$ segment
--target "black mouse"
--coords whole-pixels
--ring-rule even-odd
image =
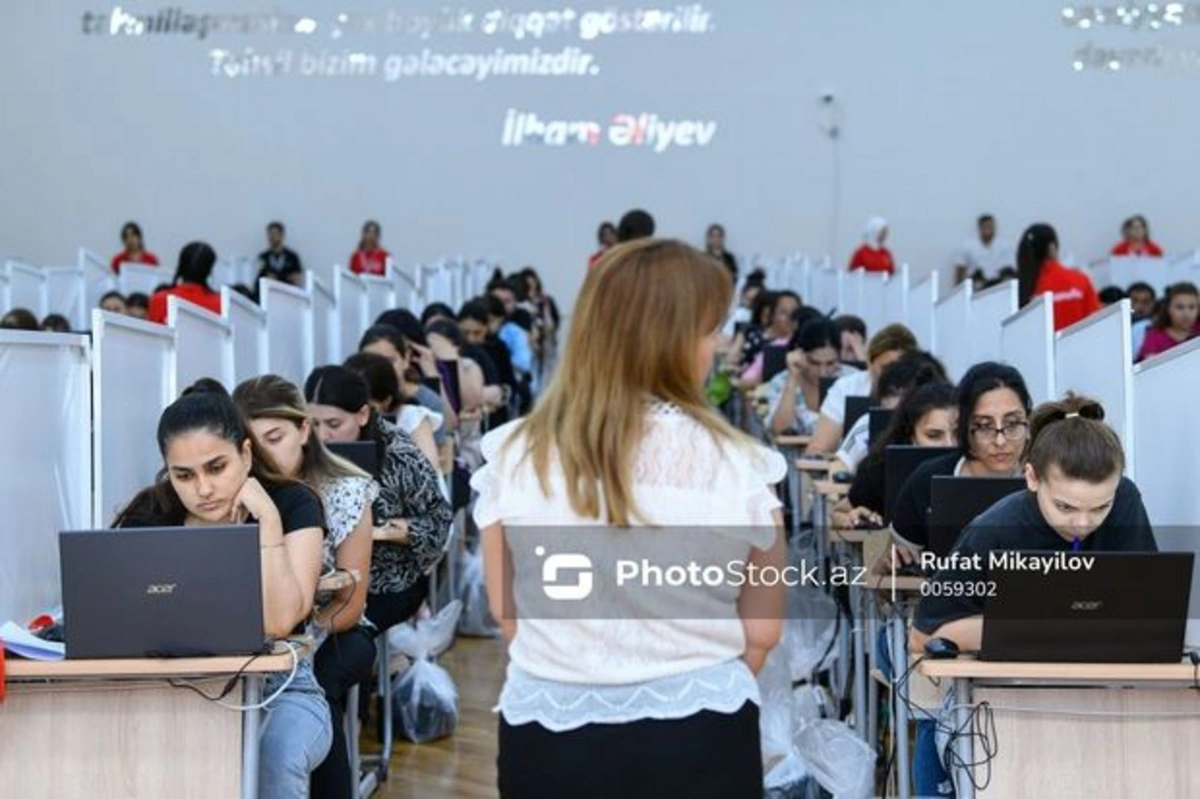
[[[945,638],[934,638],[925,643],[925,654],[931,659],[952,659],[957,657],[960,653],[958,645],[952,640]]]
[[[873,521],[865,519],[861,519],[854,525],[854,529],[868,531],[883,529],[881,525]]]
[[[834,483],[847,484],[853,482],[854,476],[851,472],[845,471],[837,471],[830,476]]]

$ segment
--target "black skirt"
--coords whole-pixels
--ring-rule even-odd
[[[551,732],[535,722],[512,727],[501,716],[499,729],[498,783],[501,799],[669,799],[676,796],[691,799],[762,799],[763,785],[758,706],[747,701],[737,713],[728,714],[706,711],[678,720],[643,720],[622,724],[592,724],[564,732]]]

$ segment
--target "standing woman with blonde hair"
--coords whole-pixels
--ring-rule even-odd
[[[771,487],[786,475],[782,457],[737,432],[707,405],[703,391],[733,292],[729,272],[719,263],[681,242],[645,239],[616,246],[585,280],[559,370],[531,414],[489,433],[482,442],[487,462],[473,477],[490,603],[508,641],[510,661],[500,700],[498,787],[504,799],[559,796],[633,799],[666,795],[739,799],[763,795],[755,674],[780,636],[784,597],[782,585],[715,572],[736,561],[746,574],[785,565],[778,500]],[[631,578],[627,567],[646,562],[661,568],[698,563],[707,578],[671,588],[657,583],[650,571]]]

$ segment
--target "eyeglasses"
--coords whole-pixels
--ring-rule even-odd
[[[1024,439],[1028,433],[1029,425],[1028,421],[1007,421],[1002,427],[998,428],[990,424],[976,424],[969,429],[973,438],[983,442],[993,441],[1000,433],[1007,441],[1018,441]]]

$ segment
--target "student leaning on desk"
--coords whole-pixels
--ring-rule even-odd
[[[157,439],[165,466],[156,483],[140,492],[117,516],[114,527],[218,526],[233,523],[257,523],[260,529],[264,632],[277,640],[302,631],[312,608],[321,564],[325,519],[320,500],[309,487],[281,476],[271,460],[254,442],[240,413],[219,383],[203,379],[165,410],[159,420]],[[332,736],[329,708],[313,674],[311,656],[304,656],[293,673],[270,676],[264,694],[274,697],[268,705],[260,743],[259,797],[287,799],[307,795],[310,772],[327,756]],[[277,697],[273,694],[286,683],[286,687]]]
[[[1104,420],[1103,408],[1095,401],[1069,394],[1065,401],[1041,404],[1031,418],[1031,442],[1024,472],[1029,491],[1008,496],[976,518],[963,533],[953,551],[934,576],[917,609],[909,645],[921,652],[929,638],[950,638],[964,652],[978,652],[982,641],[984,597],[954,590],[953,586],[987,584],[991,552],[1022,550],[1102,552],[1153,552],[1158,549],[1139,491],[1132,481],[1123,476],[1125,461],[1120,441]]]

